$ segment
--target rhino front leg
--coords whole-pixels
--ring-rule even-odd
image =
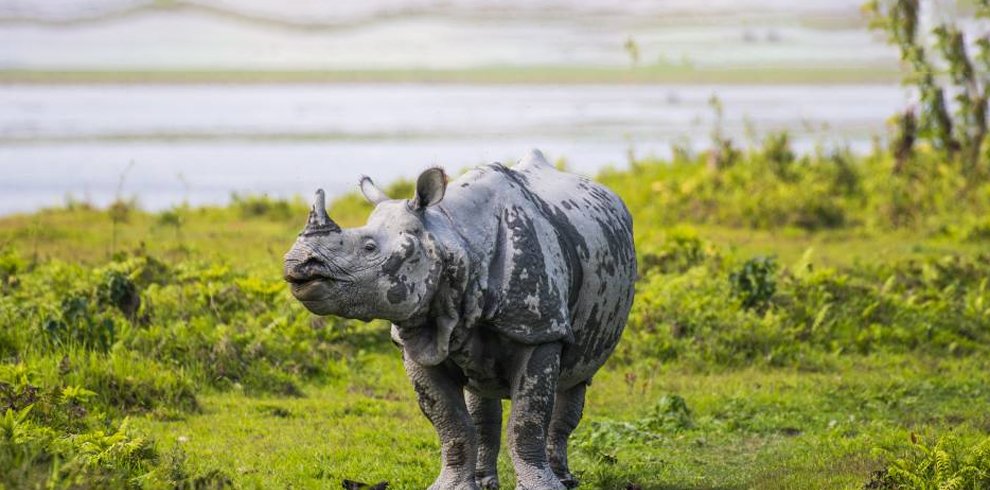
[[[434,426],[440,439],[442,464],[441,473],[428,490],[479,490],[474,477],[477,454],[476,432],[465,403],[463,386],[440,367],[420,365],[404,356],[405,369],[414,386],[421,410]]]
[[[478,437],[478,457],[475,475],[478,484],[482,490],[494,490],[499,488],[497,465],[500,443],[502,420],[502,408],[500,399],[490,398],[484,398],[468,390],[466,394],[467,407],[475,426]]]
[[[517,477],[517,490],[565,490],[564,486],[550,468],[547,455],[547,432],[553,410],[555,394],[559,372],[561,347],[559,343],[525,347],[514,361],[511,389],[512,404],[507,437],[510,451]]]
[[[578,486],[578,480],[571,474],[568,464],[567,451],[568,439],[578,424],[582,416],[585,401],[586,383],[582,382],[568,390],[559,392],[557,394],[549,431],[548,452],[551,468],[561,481],[568,488],[574,488]]]

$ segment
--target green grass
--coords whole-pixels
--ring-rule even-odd
[[[972,435],[990,431],[990,415],[973,398],[990,394],[986,385],[972,377],[973,372],[985,371],[990,365],[981,360],[946,360],[889,357],[858,359],[824,373],[746,368],[718,373],[701,373],[668,368],[659,370],[610,368],[599,374],[588,397],[586,418],[574,436],[573,464],[588,488],[621,488],[632,482],[644,488],[848,488],[861,486],[871,473],[885,467],[873,448],[904,446],[912,433],[924,434],[952,427],[955,432]],[[359,361],[363,367],[330,383],[308,388],[304,398],[250,397],[234,391],[202,396],[203,412],[177,421],[136,420],[135,426],[147,430],[167,451],[182,450],[196,472],[219,468],[241,487],[327,488],[345,478],[367,482],[390,481],[394,488],[423,488],[433,480],[439,449],[431,426],[419,413],[411,387],[405,381],[397,351],[367,355]],[[649,418],[656,402],[664,395],[683,396],[691,411],[692,428],[654,431],[624,428]],[[511,483],[511,466],[503,448],[500,477]],[[941,374],[937,379],[924,379],[932,372]]]
[[[117,227],[117,252],[128,252],[140,249],[152,255],[177,260],[194,257],[206,260],[228,260],[234,252],[240,258],[238,266],[252,270],[263,269],[270,273],[279,269],[281,257],[291,245],[291,238],[301,230],[308,205],[299,200],[290,204],[285,215],[247,220],[237,208],[201,208],[185,210],[179,240],[174,228],[153,214],[138,212]],[[764,229],[693,223],[692,232],[737,256],[776,255],[783,264],[794,264],[810,250],[817,263],[832,266],[851,266],[861,262],[887,262],[959,253],[974,255],[987,249],[985,243],[978,241],[962,241],[940,233],[903,230],[839,229],[823,233],[794,228]],[[0,245],[8,244],[15,247],[28,258],[42,261],[56,259],[87,264],[99,264],[111,258],[113,224],[102,210],[77,207],[73,209],[14,215],[0,218]],[[640,242],[661,243],[669,233],[678,233],[682,225],[637,223],[637,232],[641,233]],[[355,226],[363,222],[360,213],[367,211],[364,206],[347,200],[332,215],[344,226]]]
[[[836,230],[823,233],[797,229],[786,229],[766,230],[707,225],[691,225],[692,232],[735,255],[745,257],[763,255],[772,255],[778,257],[781,263],[789,265],[798,262],[809,252],[816,264],[837,267],[848,267],[863,263],[877,262],[884,263],[959,253],[967,255],[976,255],[986,250],[986,244],[979,242],[963,242],[935,234],[927,234],[894,230],[879,231],[873,230]],[[683,227],[676,225],[655,229],[649,232],[658,243],[671,233],[676,234]]]
[[[767,149],[755,149],[724,169],[711,170],[703,155],[674,162],[639,162],[629,170],[604,172],[600,178],[622,195],[634,213],[641,274],[636,301],[622,343],[590,388],[585,419],[573,437],[572,464],[587,488],[862,488],[899,488],[915,471],[932,482],[963,474],[973,489],[990,480],[990,419],[986,407],[990,386],[981,374],[990,369],[990,259],[988,255],[990,191],[982,177],[964,178],[953,168],[922,151],[907,174],[891,175],[889,158],[816,155],[782,161]],[[10,487],[170,487],[333,488],[344,479],[391,482],[392,488],[424,488],[438,469],[438,445],[431,426],[420,413],[385,324],[314,318],[292,299],[281,280],[281,258],[305,220],[307,204],[242,195],[226,207],[176,208],[158,214],[119,204],[114,214],[80,203],[0,220],[0,484]],[[362,223],[370,206],[350,194],[333,203],[331,213],[344,227]],[[511,487],[512,467],[503,453],[500,470],[504,487]],[[410,183],[397,182],[390,194],[409,195]]]

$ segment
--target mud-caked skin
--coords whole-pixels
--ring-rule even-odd
[[[477,168],[450,183],[441,169],[428,169],[418,178],[415,198],[391,200],[366,177],[361,179],[361,191],[376,206],[364,227],[342,230],[327,215],[320,190],[306,227],[285,258],[285,276],[295,297],[314,313],[367,320],[384,319],[392,322],[392,338],[402,349],[405,368],[417,394],[422,411],[436,428],[441,444],[442,468],[431,489],[498,489],[497,465],[502,421],[502,399],[513,401],[507,429],[508,448],[517,474],[517,489],[560,489],[578,485],[567,463],[567,440],[582,416],[586,386],[614,349],[623,330],[633,298],[636,269],[631,216],[621,200],[611,191],[585,178],[557,170],[537,150],[511,169],[498,163]]]

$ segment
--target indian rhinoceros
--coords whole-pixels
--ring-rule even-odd
[[[382,319],[392,322],[391,337],[402,350],[405,369],[417,394],[421,410],[434,425],[441,443],[442,468],[431,489],[498,488],[497,463],[502,419],[501,399],[512,399],[507,439],[519,489],[560,489],[578,485],[567,463],[567,440],[582,416],[586,387],[617,345],[633,301],[636,266],[631,215],[621,200],[610,190],[585,178],[556,169],[536,150],[512,168],[496,163],[477,168],[449,183],[443,169],[431,168],[419,175],[413,199],[390,199],[367,176],[360,179],[361,192],[375,207],[365,226],[343,230],[326,214],[323,190],[319,190],[306,226],[285,258],[284,275],[294,296],[315,314],[365,320]]]

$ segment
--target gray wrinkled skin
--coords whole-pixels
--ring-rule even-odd
[[[305,229],[285,258],[285,276],[295,297],[314,313],[360,319],[384,319],[392,322],[392,338],[402,349],[405,368],[418,396],[421,409],[436,428],[442,447],[442,469],[431,490],[499,488],[496,466],[502,422],[502,398],[513,400],[506,436],[517,477],[517,489],[561,489],[578,485],[567,465],[567,440],[582,416],[586,386],[613,351],[621,335],[633,300],[636,267],[631,218],[621,199],[607,189],[584,178],[556,170],[536,150],[512,169],[499,164],[484,165],[449,183],[441,169],[429,169],[418,178],[416,196],[410,200],[391,200],[366,177],[361,180],[362,193],[376,206],[365,227],[342,230],[326,215],[321,190]]]

